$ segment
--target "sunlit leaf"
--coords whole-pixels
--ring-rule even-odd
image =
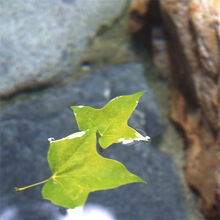
[[[145,182],[144,180],[128,171],[123,164],[115,160],[104,158],[97,153],[96,148],[96,130],[93,129],[85,131],[79,132],[62,139],[50,142],[50,148],[48,154],[48,159],[49,165],[53,174],[49,181],[44,186],[42,190],[43,198],[50,200],[55,204],[69,208],[73,208],[77,206],[82,205],[86,202],[87,197],[90,192],[114,188],[124,184],[135,182]]]
[[[91,107],[87,106],[73,106],[71,107],[74,112],[78,125],[79,129],[81,131],[93,128],[96,129],[100,136],[99,140],[100,146],[104,149],[108,147],[112,144],[121,142],[126,144],[136,140],[148,141],[150,138],[147,136],[145,137],[126,124],[128,120],[138,103],[139,99],[144,93],[144,91],[132,95],[120,96],[113,99],[109,102],[101,109],[95,109]]]
[[[149,140],[148,136],[144,137],[135,130],[127,125],[127,121],[138,103],[139,99],[144,92],[140,92],[132,95],[120,96],[112,100],[101,109],[95,109],[90,107],[80,106],[71,107],[74,111],[79,128],[81,131],[68,136],[59,140],[53,138],[49,138],[50,144],[48,155],[48,162],[52,173],[51,177],[43,181],[27,186],[20,188],[15,187],[15,191],[21,191],[45,183],[42,190],[42,196],[57,205],[69,208],[74,208],[85,203],[89,193],[94,191],[114,188],[126,184],[136,182],[145,182],[144,180],[128,171],[124,165],[117,161],[105,158],[99,155],[96,150],[96,134],[100,134],[99,142],[102,148],[106,148],[113,143],[121,142],[126,144],[136,140]]]

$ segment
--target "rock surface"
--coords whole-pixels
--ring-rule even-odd
[[[220,107],[220,68],[219,64],[220,50],[220,45],[219,41],[220,37],[220,22],[219,18],[220,12],[220,2],[217,0],[206,1],[198,0],[183,0],[179,1],[175,0],[162,0],[160,3],[164,21],[174,80],[178,86],[178,91],[173,93],[172,104],[172,117],[174,121],[178,123],[183,130],[186,137],[188,146],[186,171],[188,182],[199,194],[201,207],[206,216],[212,219],[216,219],[220,217],[220,196],[219,192],[220,182]]]
[[[84,0],[45,0],[41,1],[35,0],[31,1],[19,0],[16,1],[10,0],[0,2],[0,49],[0,98],[12,95],[19,91],[34,89],[41,87],[47,87],[47,85],[55,82],[67,74],[73,74],[79,62],[87,43],[101,27],[105,27],[111,25],[114,20],[119,16],[126,6],[128,0],[94,0],[90,1]]]
[[[169,58],[166,41],[164,35],[164,34],[159,6],[159,0],[133,0],[130,5],[128,12],[129,18],[129,26],[131,33],[132,31],[132,36],[138,37],[142,42],[142,46],[146,46],[152,56],[152,60],[155,67],[158,68],[165,77],[168,78],[167,74],[168,70],[170,72]],[[149,41],[147,43],[143,41]]]
[[[150,0],[132,0],[130,5],[128,13],[129,15],[129,27],[131,31],[131,32],[135,33],[141,31],[145,25],[146,20],[145,22],[144,18],[145,18],[148,11],[149,11],[149,7],[148,6],[150,2]]]
[[[6,104],[5,104],[0,113],[0,138],[1,142],[0,173],[0,180],[1,208],[0,213],[8,207],[12,207],[17,209],[16,219],[21,220],[31,219],[35,220],[46,219],[55,219],[60,215],[58,208],[48,202],[41,199],[40,191],[40,187],[33,188],[19,193],[13,192],[13,187],[27,185],[48,178],[50,173],[46,158],[49,144],[47,140],[49,136],[57,139],[65,136],[73,132],[77,131],[76,123],[69,106],[82,104],[97,107],[103,106],[109,99],[119,95],[133,93],[145,89],[148,91],[142,98],[137,108],[129,122],[134,128],[146,131],[148,135],[155,136],[161,134],[165,128],[152,91],[145,80],[143,67],[137,63],[128,63],[122,65],[114,66],[110,66],[87,74],[75,81],[70,79],[64,84],[60,85],[40,91],[18,96]],[[138,143],[134,146],[118,145],[108,149],[104,152],[104,156],[110,157],[121,161],[125,163],[129,170],[136,173],[148,181],[148,184],[132,184],[108,191],[93,192],[88,199],[88,203],[95,203],[107,206],[111,208],[115,214],[117,220],[150,219],[160,220],[175,219],[187,219],[187,211],[181,184],[177,172],[177,167],[170,156],[160,152],[150,144],[142,143]]]

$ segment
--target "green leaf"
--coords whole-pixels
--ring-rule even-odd
[[[90,192],[114,188],[126,184],[134,182],[145,182],[144,180],[128,171],[125,166],[117,161],[105,158],[99,155],[96,150],[96,133],[100,134],[99,142],[102,148],[106,148],[113,143],[119,143],[117,142],[127,143],[136,140],[149,140],[148,136],[144,137],[132,128],[127,125],[127,121],[138,103],[139,99],[144,92],[140,92],[135,94],[126,96],[119,96],[112,100],[105,106],[101,109],[96,109],[84,106],[72,107],[76,116],[79,128],[81,131],[68,136],[59,140],[48,139],[50,142],[50,146],[48,154],[48,162],[53,174],[51,177],[43,181],[27,186],[20,188],[15,187],[15,191],[20,191],[45,183],[42,190],[42,194],[43,198],[50,200],[55,204],[69,208],[73,208],[84,204]]]
[[[125,144],[131,142],[135,140],[140,141],[140,140],[147,141],[150,139],[148,136],[145,137],[129,126],[127,125],[127,121],[137,105],[140,97],[146,92],[142,91],[132,95],[120,96],[113,99],[102,108],[100,109],[95,109],[91,107],[85,106],[73,106],[71,107],[74,112],[78,126],[81,131],[93,128],[97,130],[98,134],[100,135],[99,142],[102,148],[104,149],[108,147],[112,144],[121,142]]]
[[[69,208],[73,208],[85,203],[89,193],[94,191],[114,188],[124,184],[135,182],[146,182],[139,177],[129,172],[124,165],[115,160],[104,158],[97,153],[96,148],[96,129],[91,129],[89,130],[75,133],[62,139],[50,142],[50,148],[48,154],[48,159],[49,165],[53,174],[51,178],[48,179],[42,190],[43,198],[50,200],[57,205]]]

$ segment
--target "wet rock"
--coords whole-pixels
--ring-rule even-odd
[[[145,22],[144,18],[145,18],[148,11],[148,5],[150,1],[151,0],[132,0],[131,4],[130,5],[128,13],[129,15],[129,25],[131,32],[135,33],[141,31],[143,28],[145,24]]]
[[[220,207],[218,190],[219,186],[220,164],[220,143],[219,139],[220,135],[220,126],[219,121],[220,103],[219,99],[220,83],[219,55],[220,47],[219,41],[220,37],[219,28],[219,20],[220,8],[219,1],[202,1],[200,0],[188,1],[165,0],[160,2],[163,17],[173,73],[173,77],[179,90],[173,93],[172,108],[172,117],[174,121],[178,123],[183,130],[187,140],[188,149],[187,156],[187,177],[189,184],[200,194],[200,202],[202,209],[206,216],[214,219],[220,217],[219,207]]]
[[[113,66],[109,66],[99,70],[91,72],[76,80],[69,80],[66,84],[46,89],[41,91],[15,97],[12,101],[5,104],[0,113],[0,138],[1,142],[0,173],[0,186],[1,201],[0,213],[10,207],[16,208],[18,211],[14,213],[17,220],[40,219],[56,219],[56,216],[60,216],[58,208],[49,202],[42,200],[39,186],[28,190],[17,193],[13,192],[13,186],[25,186],[48,178],[51,174],[48,166],[46,157],[49,145],[48,138],[52,137],[56,139],[63,137],[78,130],[72,111],[68,107],[72,105],[89,105],[93,107],[102,107],[109,99],[122,94],[130,94],[145,89],[148,91],[141,99],[137,109],[133,115],[129,122],[134,127],[154,136],[158,135],[163,131],[164,127],[163,122],[152,91],[149,87],[144,76],[144,69],[139,63],[128,63],[123,65]],[[94,192],[89,196],[88,203],[93,202],[110,207],[115,213],[118,220],[123,219],[156,219],[187,219],[187,210],[185,206],[184,194],[176,171],[177,167],[170,156],[160,152],[154,148],[151,144],[142,143],[138,143],[134,146],[116,145],[103,152],[105,156],[123,161],[130,171],[136,173],[148,181],[148,184],[132,184],[115,189],[103,192]]]
[[[111,0],[113,1],[103,0],[83,1],[79,0],[41,1],[36,0],[27,2],[23,0],[9,0],[0,2],[0,12],[1,16],[0,23],[0,45],[1,49],[0,54],[0,97],[7,97],[21,90],[34,89],[41,87],[46,87],[51,84],[62,78],[67,74],[73,74],[74,70],[79,62],[88,40],[93,37],[98,30],[103,26],[109,26],[120,14],[126,6],[127,0]]]

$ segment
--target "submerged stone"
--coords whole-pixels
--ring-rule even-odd
[[[91,72],[76,80],[69,81],[65,84],[56,87],[14,98],[13,102],[6,104],[0,113],[0,136],[1,144],[0,149],[1,153],[0,162],[0,186],[1,201],[2,206],[0,212],[10,206],[16,207],[18,211],[16,215],[16,219],[30,219],[34,216],[39,220],[43,215],[45,220],[55,219],[54,215],[58,215],[59,209],[50,203],[41,198],[40,187],[33,188],[22,192],[17,193],[13,192],[14,186],[25,186],[45,179],[51,176],[47,160],[47,153],[49,146],[48,137],[53,137],[57,140],[66,136],[78,130],[74,115],[69,106],[78,105],[85,105],[97,108],[104,106],[109,100],[106,99],[105,91],[108,90],[108,97],[111,98],[121,95],[131,94],[143,90],[148,90],[140,100],[136,110],[143,112],[139,114],[134,113],[128,122],[132,127],[143,130],[153,138],[156,135],[160,134],[164,127],[163,120],[160,114],[153,92],[147,83],[144,73],[144,69],[142,65],[138,63],[128,63],[115,66],[110,66]],[[108,148],[103,152],[105,156],[124,162],[130,171],[135,173],[148,182],[148,184],[135,183],[112,190],[96,192],[89,196],[88,203],[97,203],[111,208],[115,214],[117,220],[150,219],[179,219],[183,220],[187,219],[187,212],[182,187],[176,170],[177,168],[171,157],[155,149],[151,144],[144,142],[138,142],[133,146],[119,145]],[[149,119],[155,122],[148,124]]]

